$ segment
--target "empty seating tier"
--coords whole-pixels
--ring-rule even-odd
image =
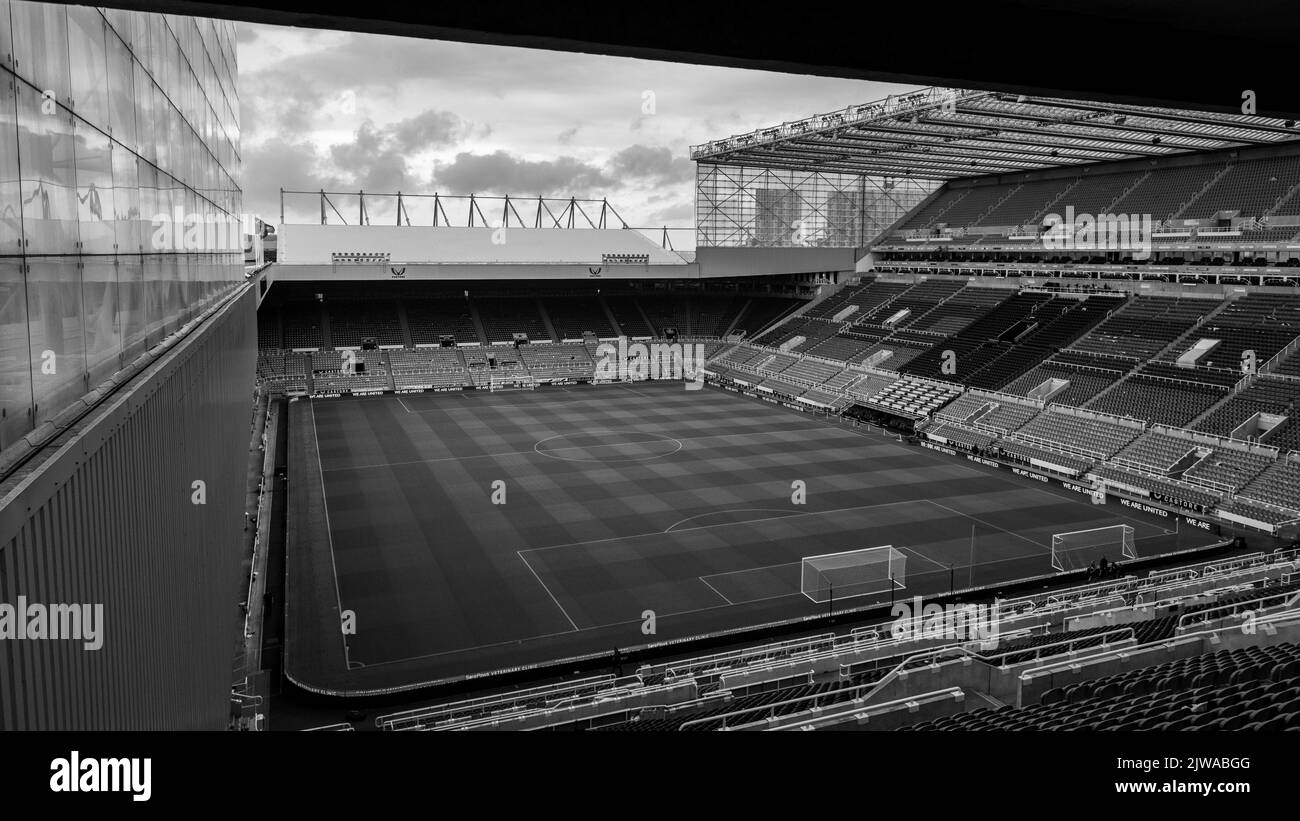
[[[1192,328],[1208,313],[1218,307],[1218,303],[1212,300],[1158,296],[1137,296],[1072,346],[1073,350],[1110,356],[1121,356],[1136,360],[1148,360]]]

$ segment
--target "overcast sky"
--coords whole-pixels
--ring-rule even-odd
[[[279,188],[419,193],[605,197],[632,226],[693,226],[693,170],[688,146],[913,90],[906,86],[558,52],[238,23],[244,208],[271,221],[279,221]],[[297,198],[299,219],[315,213],[315,199]],[[463,225],[463,205],[447,215]],[[411,221],[428,223],[428,214],[411,213]],[[340,205],[352,223],[356,206]],[[372,222],[391,218],[372,212]]]

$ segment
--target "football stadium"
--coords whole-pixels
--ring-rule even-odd
[[[370,731],[1283,730],[1300,728],[1300,136],[1284,118],[971,88],[922,87],[691,146],[695,215],[688,234],[631,226],[612,198],[499,190],[484,194],[279,188],[279,214],[242,218],[234,23],[201,18],[0,0],[0,43],[11,52],[0,85],[0,370],[0,604],[14,605],[0,647],[0,729],[176,728]],[[32,631],[22,602],[103,602],[102,654]],[[176,209],[176,234],[155,232],[150,216]],[[63,62],[23,44],[63,42]],[[205,215],[195,244],[179,213]]]

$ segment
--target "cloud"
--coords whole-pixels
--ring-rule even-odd
[[[635,144],[620,151],[614,155],[609,164],[611,176],[626,179],[643,180],[659,184],[667,184],[685,182],[694,179],[694,164],[689,158],[664,146],[651,146]]]
[[[557,135],[557,142],[564,145],[571,144],[578,132],[579,128],[578,126],[573,126],[561,132]]]
[[[386,126],[379,126],[368,120],[362,123],[350,141],[332,144],[328,149],[328,157],[338,176],[349,182],[349,186],[387,192],[421,187],[421,174],[412,168],[411,160],[420,153],[455,143],[469,127],[459,117],[446,111],[428,110],[412,117]]]
[[[395,147],[409,151],[425,150],[432,147],[450,144],[458,138],[464,129],[464,122],[452,112],[429,110],[394,125],[388,131]]]
[[[540,195],[545,196],[562,195],[583,196],[600,193],[616,185],[616,181],[606,176],[600,168],[569,156],[562,156],[552,160],[530,161],[499,150],[490,154],[458,153],[451,163],[440,166],[434,184],[439,190],[457,194],[475,193],[526,196]]]

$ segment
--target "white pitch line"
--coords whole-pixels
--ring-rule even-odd
[[[313,425],[313,438],[317,458],[321,487],[323,509],[331,558],[332,573],[336,590],[336,601],[340,619],[343,611],[341,603],[341,596],[338,577],[327,498],[324,480],[324,472],[321,458],[316,419],[314,412],[314,403],[309,398],[309,409],[311,413]],[[340,630],[346,665],[348,669],[352,669],[346,637]]]
[[[515,551],[525,565],[541,585],[571,625],[574,631],[580,631],[580,629],[569,615],[549,588],[533,568],[519,550]]]
[[[701,582],[707,586],[720,597],[729,605],[733,605],[733,602],[719,591],[710,583],[706,580],[704,576],[697,576]]]
[[[923,553],[916,548],[904,545],[896,548],[902,551],[906,551],[916,557],[929,562],[938,568],[946,570],[949,569],[948,565],[943,564]]]
[[[788,515],[792,515],[800,513],[800,511],[791,510],[787,510],[779,508],[740,508],[738,509],[731,509],[711,511],[687,517],[675,523],[664,530],[663,533],[667,533],[672,532],[675,527],[688,521],[708,516],[720,515],[725,513],[754,512],[786,513]],[[731,524],[724,522],[720,522],[719,525]],[[736,524],[743,524],[746,522],[739,522]]]
[[[965,513],[943,504],[932,500],[925,500],[938,507],[939,507],[983,525],[989,527],[1040,547],[1050,552],[1051,548],[1050,546],[1034,540],[1022,535],[991,524],[970,514]]]
[[[817,516],[905,504],[914,504],[928,500],[910,499],[892,502],[848,507],[823,511],[800,512],[782,516],[765,517],[737,522],[722,522],[710,525],[700,525],[673,531],[674,534],[719,527],[728,527],[801,517]],[[524,549],[518,552],[534,552],[598,544],[609,542],[628,541],[635,539],[665,535],[665,531],[653,531],[629,536],[618,536]]]

